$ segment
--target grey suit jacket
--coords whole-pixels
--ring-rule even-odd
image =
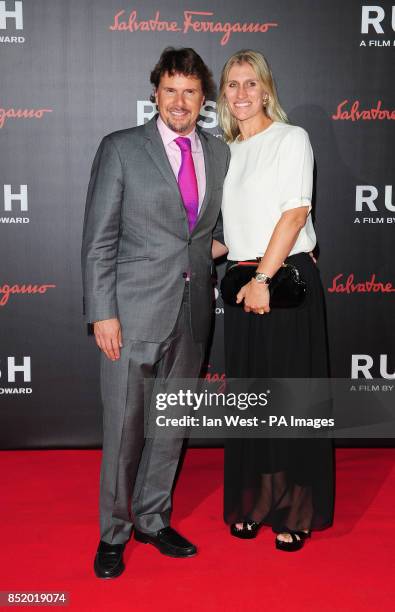
[[[112,133],[103,139],[94,159],[86,204],[82,249],[82,263],[85,319],[89,322],[116,317],[120,319],[124,339],[161,342],[172,332],[179,311],[185,286],[185,272],[190,273],[192,331],[196,341],[205,341],[209,332],[212,310],[211,259],[211,245],[213,236],[223,242],[220,212],[223,182],[229,165],[230,153],[226,143],[198,129],[204,154],[206,174],[206,192],[195,228],[190,235],[186,214],[177,183],[156,124],[156,117],[144,125]]]

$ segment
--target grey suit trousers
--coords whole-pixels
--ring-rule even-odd
[[[153,533],[169,525],[171,506],[171,492],[183,442],[182,438],[144,438],[144,378],[196,378],[199,374],[204,356],[205,344],[195,342],[191,331],[189,283],[186,282],[183,299],[174,329],[165,341],[158,343],[123,339],[124,344],[119,361],[113,362],[102,355],[101,370],[101,388],[104,412],[103,417],[103,450],[100,485],[100,519],[101,539],[110,544],[120,544],[128,541],[133,524],[142,532]]]

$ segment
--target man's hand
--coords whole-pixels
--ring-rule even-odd
[[[113,361],[120,359],[120,348],[123,346],[122,341],[121,325],[117,318],[113,318],[111,319],[96,321],[93,325],[94,333],[97,345],[103,351],[107,358]]]
[[[228,248],[223,244],[215,239],[213,239],[212,244],[212,259],[215,259],[221,257],[226,254],[228,253]]]

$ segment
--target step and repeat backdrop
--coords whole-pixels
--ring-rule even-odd
[[[390,1],[260,0],[192,0],[188,2],[172,0],[10,0],[0,1],[0,389],[0,448],[91,447],[101,444],[101,416],[98,350],[82,319],[80,247],[86,190],[93,156],[102,137],[112,131],[144,123],[155,113],[148,76],[165,46],[193,46],[211,68],[217,83],[223,63],[234,52],[245,47],[263,52],[271,64],[277,83],[280,99],[292,122],[308,130],[316,159],[314,215],[319,244],[319,265],[326,296],[332,376],[365,380],[380,378],[395,385],[394,324],[394,274],[395,196],[393,192],[395,117],[394,65],[395,45],[395,8]],[[208,378],[221,384],[223,377],[223,305],[215,287],[215,331],[206,366]],[[202,127],[218,135],[215,99],[206,101],[199,122]],[[217,267],[221,278],[223,264]]]

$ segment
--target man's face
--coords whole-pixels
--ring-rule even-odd
[[[192,131],[196,124],[204,98],[200,79],[193,76],[187,76],[179,74],[170,75],[166,73],[161,77],[159,85],[155,93],[155,98],[161,118],[168,127],[175,132],[181,134],[186,135]]]

